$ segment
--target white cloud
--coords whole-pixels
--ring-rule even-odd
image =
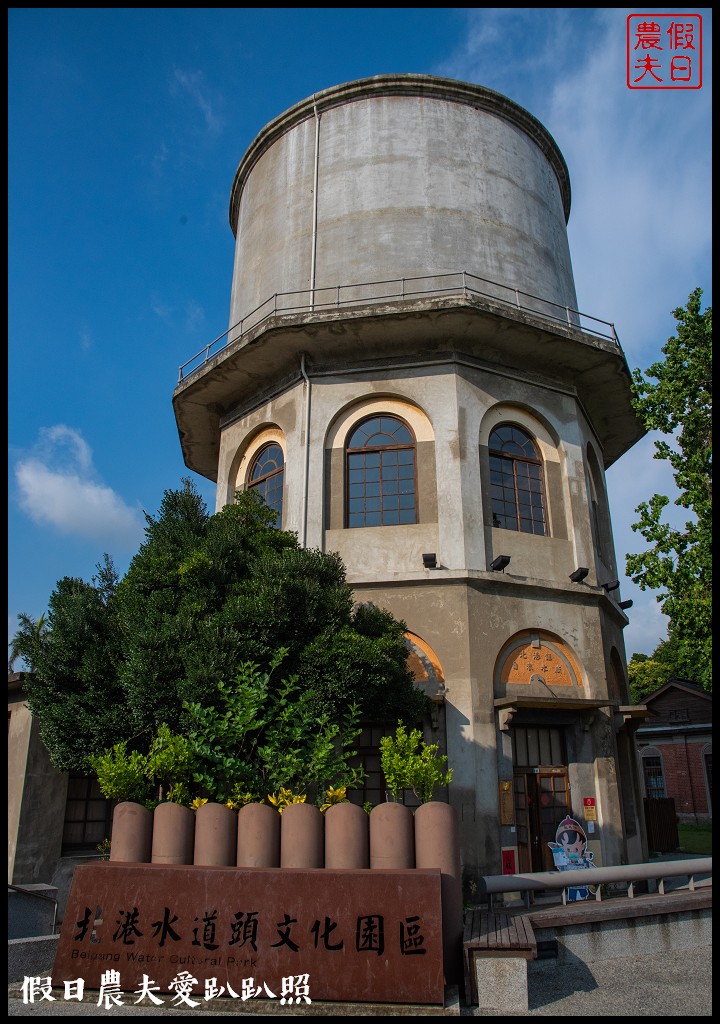
[[[671,310],[684,304],[696,286],[708,289],[704,298],[710,303],[711,186],[709,137],[711,132],[710,89],[641,91],[628,89],[626,82],[626,19],[629,9],[469,9],[466,43],[437,73],[475,82],[501,92],[528,109],[553,135],[568,165],[573,192],[568,234],[580,311],[615,323],[629,366],[644,369],[661,357],[661,349],[676,327]],[[625,635],[627,652],[650,653],[667,634],[667,618],[661,614],[654,592],[642,591],[624,576],[626,553],[643,551],[650,545],[630,527],[638,518],[634,508],[657,492],[671,498],[663,519],[675,526],[685,521],[689,513],[673,504],[677,492],[668,463],[654,459],[653,434],[640,441],[608,471],[607,481],[622,598],[634,601]],[[707,33],[704,57],[709,66],[710,45]]]
[[[94,347],[94,338],[90,329],[84,326],[80,331],[80,344],[82,352],[90,352]]]
[[[171,93],[175,95],[181,92],[189,96],[194,104],[201,112],[207,132],[212,136],[218,136],[222,130],[224,122],[217,109],[220,102],[220,96],[213,97],[204,75],[201,71],[193,71],[189,72],[176,68],[173,75],[170,86]]]
[[[710,288],[711,202],[711,96],[710,89],[641,91],[626,87],[626,9],[469,9],[466,46],[438,71],[496,89],[523,105],[549,129],[561,149],[570,170],[572,205],[568,231],[580,311],[615,323],[630,365],[646,368],[676,327],[670,311],[683,304],[694,287]],[[705,58],[709,66],[710,44],[706,41]]]
[[[185,313],[186,328],[191,333],[199,333],[205,326],[205,313],[203,307],[193,300],[189,300],[186,304]]]
[[[144,524],[139,509],[131,509],[111,488],[94,479],[91,450],[78,431],[63,424],[42,430],[34,453],[19,460],[14,470],[20,493],[20,506],[37,525],[52,527],[61,533],[101,542],[108,547],[118,547],[125,550],[137,547],[142,540]]]

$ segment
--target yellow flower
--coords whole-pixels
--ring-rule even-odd
[[[283,809],[293,803],[304,803],[306,799],[306,794],[294,795],[290,789],[281,786],[277,796],[268,794],[268,801],[278,809],[279,813],[282,813]]]
[[[336,804],[347,801],[347,786],[343,786],[337,788],[329,787],[326,793],[326,801],[321,805],[320,809],[323,813],[330,807]]]
[[[208,798],[202,798],[196,797],[190,805],[190,809],[196,810],[208,802]]]

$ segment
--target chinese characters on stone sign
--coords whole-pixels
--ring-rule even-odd
[[[659,89],[664,88],[697,89],[702,87],[702,16],[698,14],[632,14],[627,17],[627,86],[633,89]]]
[[[78,866],[67,903],[53,974],[56,986],[80,975],[87,990],[107,987],[109,971],[122,976],[128,990],[141,987],[148,999],[153,986],[179,996],[181,980],[190,985],[222,987],[231,998],[247,999],[265,990],[265,998],[288,998],[290,979],[313,978],[313,1000],[443,1002],[444,986],[440,872],[436,870],[346,870],[254,869],[109,863]]]

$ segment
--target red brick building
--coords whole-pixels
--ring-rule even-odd
[[[643,700],[651,714],[637,730],[637,741],[645,796],[652,798],[672,798],[675,802],[677,818],[680,823],[698,823],[712,821],[712,694],[703,690],[698,684],[672,677],[666,684]]]

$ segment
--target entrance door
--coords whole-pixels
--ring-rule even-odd
[[[520,872],[554,871],[554,863],[549,843],[554,841],[557,827],[570,812],[568,775],[566,767],[514,767],[514,789],[515,811]]]

